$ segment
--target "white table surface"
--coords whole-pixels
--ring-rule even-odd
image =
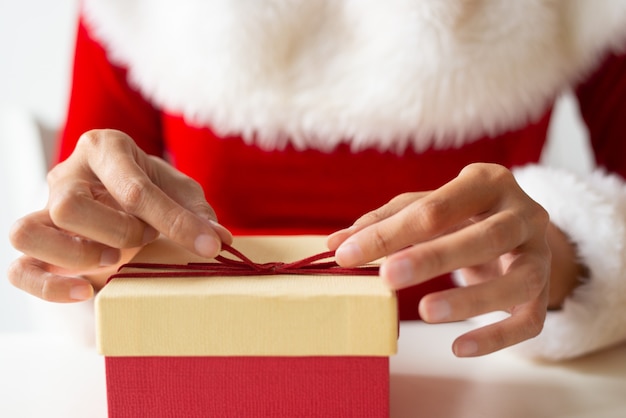
[[[391,418],[409,417],[448,418],[508,418],[561,417],[626,418],[626,344],[591,356],[560,364],[539,364],[525,360],[505,351],[477,359],[458,359],[452,355],[449,347],[455,336],[470,328],[471,324],[461,323],[433,326],[418,322],[402,323],[398,354],[391,359]],[[104,363],[94,348],[47,336],[34,334],[0,334],[0,418],[106,418],[106,401]]]

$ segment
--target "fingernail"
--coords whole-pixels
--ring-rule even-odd
[[[79,284],[73,285],[70,289],[69,296],[71,300],[81,301],[89,299],[93,296],[93,289],[91,285],[87,284]]]
[[[470,357],[476,355],[478,351],[478,345],[476,341],[472,340],[466,340],[456,343],[454,349],[454,354],[459,357]]]
[[[382,264],[380,270],[380,275],[391,287],[396,288],[404,287],[413,283],[415,276],[413,265],[408,259],[400,259],[388,261]]]
[[[352,242],[346,242],[341,245],[335,252],[335,257],[337,261],[340,265],[357,265],[363,262],[363,253],[360,247],[356,243]]]
[[[207,258],[211,258],[215,257],[218,253],[220,248],[220,244],[217,239],[213,236],[208,234],[202,234],[197,236],[194,242],[195,249],[198,254]]]
[[[121,254],[118,249],[111,248],[107,248],[102,251],[100,259],[100,267],[110,266],[115,264],[120,260]]]
[[[451,307],[449,302],[442,300],[432,302],[427,305],[425,315],[425,319],[429,322],[441,322],[449,319],[451,315]]]

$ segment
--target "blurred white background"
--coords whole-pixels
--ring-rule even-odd
[[[0,0],[0,254],[0,332],[27,332],[41,329],[43,316],[48,316],[47,310],[40,307],[42,303],[13,288],[6,279],[6,272],[9,262],[17,255],[10,247],[7,236],[11,223],[20,216],[31,210],[39,209],[45,201],[44,175],[55,131],[61,126],[66,109],[76,15],[78,11],[78,0]],[[558,104],[551,130],[551,140],[544,157],[553,165],[572,168],[585,173],[591,167],[584,130],[580,127],[575,104],[567,94]],[[53,308],[71,313],[74,308],[64,305]]]
[[[47,163],[44,151],[49,153],[52,142],[51,135],[61,124],[66,110],[76,16],[78,12],[78,0],[0,0],[0,244],[0,332],[29,331],[35,329],[33,299],[9,284],[5,275],[9,262],[18,255],[10,248],[7,237],[11,222],[29,210],[39,208],[45,201],[44,177]]]

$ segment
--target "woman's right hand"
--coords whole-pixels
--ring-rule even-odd
[[[49,194],[48,203],[44,209],[30,214],[17,221],[11,230],[10,239],[13,246],[24,254],[11,265],[8,272],[9,280],[17,287],[42,299],[58,302],[68,302],[88,299],[103,285],[108,273],[140,248],[162,234],[200,256],[213,257],[220,251],[222,241],[231,244],[232,238],[230,232],[217,223],[215,212],[206,201],[201,187],[197,182],[181,173],[161,159],[146,154],[123,132],[111,130],[93,130],[82,135],[72,155],[50,171],[48,176]]]

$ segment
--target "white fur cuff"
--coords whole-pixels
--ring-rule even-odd
[[[549,212],[552,222],[566,233],[577,246],[580,259],[590,269],[590,276],[565,302],[561,311],[549,312],[542,334],[513,349],[528,357],[558,360],[579,356],[626,340],[626,185],[618,177],[597,172],[583,179],[566,172],[539,166],[529,166],[515,171],[515,175],[522,188]]]

